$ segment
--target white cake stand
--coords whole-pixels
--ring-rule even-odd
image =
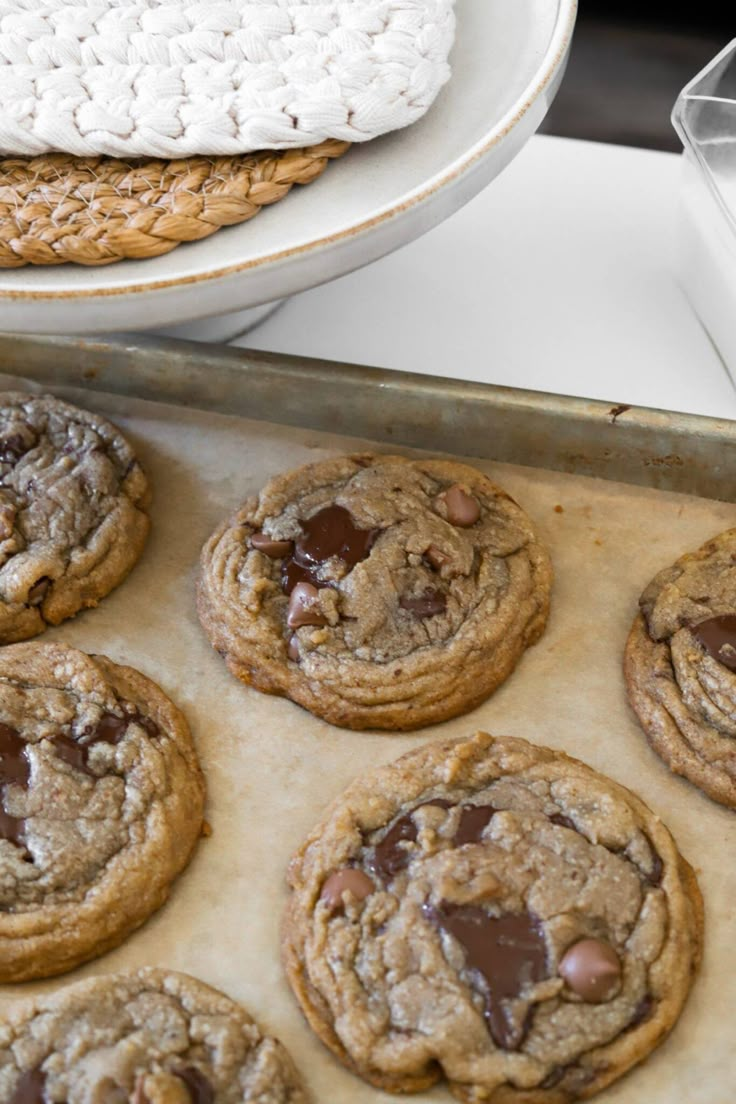
[[[179,247],[169,255],[146,261],[126,261],[100,270],[71,266],[0,270],[0,330],[33,333],[85,333],[166,328],[270,303],[363,266],[416,238],[452,214],[502,171],[542,122],[563,76],[578,0],[457,0],[458,34],[452,57],[453,77],[428,115],[413,127],[353,149],[315,182],[248,223],[219,232],[208,240]]]

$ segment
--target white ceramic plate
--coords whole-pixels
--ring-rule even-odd
[[[95,270],[71,265],[0,271],[0,330],[42,333],[85,333],[156,328],[255,306],[314,286],[369,263],[426,232],[467,202],[506,166],[541,123],[562,78],[578,0],[457,0],[458,34],[452,57],[453,77],[428,115],[413,127],[353,149],[318,180],[242,226],[222,230],[208,240],[179,247],[170,255],[146,261],[128,261]]]

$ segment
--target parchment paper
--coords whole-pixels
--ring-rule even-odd
[[[217,522],[271,475],[286,468],[360,446],[356,441],[96,393],[60,390],[56,393],[109,416],[130,435],[154,483],[153,530],[147,551],[127,581],[98,606],[46,635],[135,666],[159,682],[189,717],[207,777],[212,837],[203,841],[164,909],[118,950],[62,979],[0,989],[0,1013],[12,997],[53,989],[84,976],[148,964],[189,971],[242,1001],[258,1021],[291,1049],[317,1104],[385,1104],[394,1098],[373,1090],[343,1070],[307,1029],[284,980],[279,961],[279,921],[286,895],[284,877],[287,860],[328,803],[356,776],[427,740],[484,730],[521,736],[571,753],[638,792],[664,820],[698,873],[706,904],[705,966],[679,1023],[669,1040],[639,1068],[597,1099],[609,1104],[726,1104],[734,1099],[736,979],[736,814],[714,804],[687,783],[674,777],[649,748],[625,701],[620,657],[641,589],[659,568],[736,522],[736,506],[533,469],[472,461],[506,487],[536,521],[552,553],[556,574],[550,627],[504,687],[472,714],[412,735],[358,734],[332,728],[285,700],[263,696],[237,683],[208,644],[195,616],[194,585],[200,547]],[[445,1087],[413,1098],[418,1103],[450,1100]]]

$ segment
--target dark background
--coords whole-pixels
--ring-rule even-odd
[[[650,0],[579,0],[579,13],[568,70],[556,100],[541,131],[556,135],[675,151],[682,148],[670,122],[670,113],[681,88],[736,35],[736,4],[731,0],[691,0],[687,5]]]

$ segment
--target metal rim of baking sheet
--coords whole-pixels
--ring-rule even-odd
[[[103,339],[30,337],[23,335],[0,335],[0,372],[27,378],[49,387],[71,386],[247,417],[252,419],[372,440],[400,448],[411,447],[596,477],[727,501],[736,501],[736,425],[733,421],[592,400],[341,363],[163,338],[117,335]]]

